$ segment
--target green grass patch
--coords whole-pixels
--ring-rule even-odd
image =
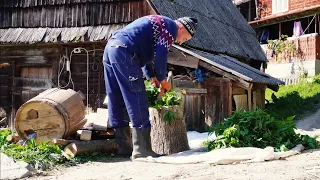
[[[275,92],[269,89],[266,90],[266,98],[269,102],[266,107],[266,112],[278,119],[283,119],[290,116],[296,116],[296,118],[301,118],[305,115],[313,112],[319,107],[320,101],[320,84],[317,75],[313,80],[313,82],[301,82],[295,85],[281,86],[278,92]],[[272,92],[276,97],[278,98],[272,98]]]

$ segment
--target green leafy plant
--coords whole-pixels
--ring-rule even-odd
[[[170,125],[174,119],[175,115],[175,113],[173,111],[167,110],[164,112],[164,120],[168,122]]]
[[[208,150],[212,150],[221,148],[236,147],[253,147],[264,148],[268,146],[275,147],[275,151],[284,151],[290,149],[299,144],[303,145],[307,148],[311,148],[313,149],[319,147],[319,142],[317,142],[315,138],[305,135],[296,134],[294,130],[295,128],[294,116],[289,117],[285,119],[281,120],[276,119],[262,110],[258,109],[250,112],[242,111],[234,112],[232,116],[228,118],[223,122],[217,125],[210,128],[210,134],[215,133],[217,138],[213,141],[209,141],[206,143]]]
[[[13,144],[9,143],[6,141],[6,137],[13,133],[8,129],[4,130],[0,130],[0,144],[1,148],[0,152],[2,152],[16,160],[20,160],[28,163],[32,165],[37,170],[45,170],[50,168],[56,165],[68,164],[70,161],[64,156],[62,151],[59,146],[46,143],[43,142],[39,144],[38,145],[34,139],[29,140],[25,146],[24,146],[17,144]]]
[[[146,90],[148,98],[149,107],[160,109],[164,106],[168,106],[169,107],[177,105],[180,105],[182,98],[179,96],[173,91],[165,92],[159,99],[160,88],[157,88],[152,85],[149,81],[145,81]],[[164,117],[163,117],[165,121],[169,122],[170,125],[174,119],[175,114],[173,111],[167,110],[164,113]]]
[[[312,83],[319,84],[320,84],[320,74],[317,75],[312,78]]]
[[[145,81],[146,90],[148,98],[149,106],[157,109],[161,108],[164,106],[169,106],[180,105],[182,98],[179,96],[173,91],[166,92],[161,96],[163,97],[159,98],[160,88],[157,88],[152,85],[149,81]]]
[[[287,58],[284,56],[290,56],[296,53],[296,45],[292,42],[287,40],[288,36],[289,35],[281,35],[279,39],[275,40],[269,40],[268,43],[269,50],[273,49],[274,50],[274,54],[277,56],[277,60],[283,60],[282,58],[278,59],[279,56],[282,55],[283,55],[284,58]]]
[[[5,130],[0,130],[0,147],[7,146],[9,144],[6,139],[9,134],[10,136],[11,132],[9,129],[3,129]]]

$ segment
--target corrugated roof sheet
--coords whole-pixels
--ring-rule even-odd
[[[54,43],[61,42],[93,42],[107,40],[112,34],[116,30],[122,28],[128,24],[115,24],[111,25],[88,27],[84,27],[62,28],[18,28],[0,29],[0,44],[14,44],[18,43],[25,44],[41,43],[56,42]]]
[[[204,61],[228,73],[232,74],[249,82],[260,83],[270,85],[279,85],[284,84],[284,82],[267,74],[256,69],[246,64],[241,62],[236,59],[226,55],[220,55],[222,54],[217,55],[204,52],[198,50],[186,49],[175,45],[174,47],[187,53],[191,55],[195,55],[194,54],[198,55],[199,59]]]
[[[194,37],[191,41],[184,43],[188,46],[210,52],[216,52],[244,58],[248,60],[252,59],[254,60],[267,61],[266,55],[261,48],[254,31],[248,24],[247,22],[235,6],[230,0],[200,0],[202,1],[194,0],[176,0],[172,1],[166,0],[151,0],[154,6],[160,14],[176,19],[185,16],[191,16],[198,19],[198,28]]]

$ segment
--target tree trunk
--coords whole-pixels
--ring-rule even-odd
[[[186,128],[185,120],[183,116],[183,110],[181,106],[175,106],[173,107],[164,107],[161,109],[149,108],[151,127],[152,127],[151,132],[151,136],[152,148],[156,153],[163,154],[171,154],[181,152],[189,149]],[[165,117],[169,115],[168,114],[173,112],[173,116],[171,122],[169,119],[171,118]]]
[[[81,141],[76,141],[67,145],[64,149],[65,154],[69,155],[73,157],[80,154],[85,153],[99,152],[104,153],[116,153],[118,149],[118,145],[114,139],[106,140],[101,140]]]

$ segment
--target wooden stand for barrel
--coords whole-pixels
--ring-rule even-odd
[[[161,109],[149,108],[151,127],[152,127],[151,132],[151,138],[152,148],[156,153],[163,154],[171,154],[181,152],[189,149],[188,141],[187,136],[185,120],[183,116],[183,110],[181,106],[176,106],[172,107],[164,107]],[[174,113],[174,118],[170,123],[164,119],[166,111],[170,111]]]
[[[16,114],[15,123],[15,128],[17,132],[22,139],[26,139],[30,134],[36,133],[37,136],[36,141],[39,142],[51,141],[53,139],[67,138],[69,136],[76,133],[77,130],[83,127],[87,120],[84,119],[85,115],[85,107],[83,101],[84,97],[81,92],[76,92],[70,89],[66,90],[54,88],[45,91],[41,93],[37,96],[31,99],[24,104],[20,107]]]

